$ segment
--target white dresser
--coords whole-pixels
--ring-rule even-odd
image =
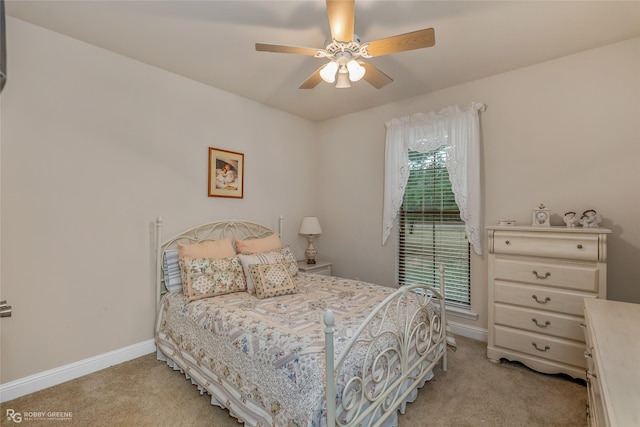
[[[585,353],[587,362],[588,416],[589,426],[640,426],[640,334],[637,329],[640,324],[640,304],[636,304],[601,300],[585,300],[585,316],[587,349]]]
[[[576,378],[585,378],[586,361],[584,355],[585,346],[584,333],[581,327],[584,321],[584,299],[606,299],[606,239],[611,230],[600,228],[585,228],[514,226],[487,226],[489,251],[488,326],[487,358],[497,363],[502,358],[521,362],[533,369],[546,373],[564,373]]]

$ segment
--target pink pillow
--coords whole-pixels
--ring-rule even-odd
[[[236,254],[230,239],[226,238],[221,240],[208,240],[193,244],[178,243],[178,254],[179,258],[205,258],[216,259],[234,257]]]
[[[252,239],[236,240],[236,248],[238,253],[243,254],[251,254],[267,252],[283,248],[278,234],[274,233],[264,238]]]

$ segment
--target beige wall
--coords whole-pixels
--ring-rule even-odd
[[[314,161],[313,152],[316,124],[160,70],[8,17],[8,48],[9,80],[2,94],[1,198],[2,264],[0,296],[13,306],[13,317],[1,319],[1,379],[4,383],[153,338],[154,307],[153,258],[153,222],[158,214],[163,216],[166,237],[186,228],[216,219],[243,218],[277,228],[279,214],[285,215],[285,239],[301,257],[305,242],[297,234],[300,218],[313,210]],[[207,153],[210,146],[246,153],[245,199],[207,198]]]
[[[640,39],[620,43],[321,123],[315,124],[8,17],[10,78],[1,98],[1,244],[2,264],[0,296],[14,306],[14,317],[2,320],[0,366],[3,383],[153,338],[153,219],[161,213],[165,222],[165,236],[211,219],[245,218],[276,227],[279,214],[285,215],[285,239],[300,256],[305,242],[296,233],[301,216],[319,215],[324,232],[315,242],[321,258],[333,261],[335,274],[390,285],[395,281],[395,241],[381,246],[382,191],[385,121],[395,117],[478,101],[488,105],[481,117],[484,160],[485,224],[494,224],[502,217],[528,223],[531,209],[543,201],[555,212],[554,224],[561,224],[560,214],[567,210],[598,209],[613,232],[609,248],[609,298],[640,302],[640,221],[640,168],[636,167],[640,156]],[[206,193],[207,149],[210,145],[246,153],[245,200],[207,198]],[[480,316],[474,327],[486,327],[486,256],[472,256],[472,307]]]
[[[548,62],[321,123],[318,151],[320,177],[319,198],[323,233],[315,244],[321,257],[333,261],[335,274],[387,285],[395,283],[395,240],[393,236],[381,247],[382,197],[385,133],[384,123],[395,117],[436,110],[452,105],[468,106],[473,100],[485,103],[488,109],[481,116],[485,224],[496,224],[500,218],[514,219],[523,224],[531,222],[531,210],[543,201],[553,212],[552,225],[563,225],[562,214],[568,210],[582,211],[593,207],[604,216],[603,226],[613,229],[609,241],[608,298],[640,303],[640,166],[640,38],[627,41]],[[486,330],[487,256],[472,255],[472,310],[480,315],[477,322],[454,319]]]

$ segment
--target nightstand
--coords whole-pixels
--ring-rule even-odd
[[[316,264],[307,264],[305,260],[297,262],[299,270],[305,273],[310,273],[331,276],[331,263],[327,262],[317,261]]]

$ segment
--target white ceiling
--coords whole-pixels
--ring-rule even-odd
[[[255,42],[322,48],[329,34],[325,2],[321,0],[253,1],[192,1],[176,0],[114,1],[4,0],[7,15],[23,20],[258,102],[316,121],[320,121],[545,61],[581,51],[640,36],[640,1],[402,1],[356,0],[355,31],[364,42],[431,27],[435,29],[436,43],[434,47],[374,58],[368,60],[395,80],[381,89],[376,89],[363,80],[353,84],[350,89],[337,89],[323,81],[313,90],[302,90],[297,87],[326,60],[299,55],[255,51]]]

